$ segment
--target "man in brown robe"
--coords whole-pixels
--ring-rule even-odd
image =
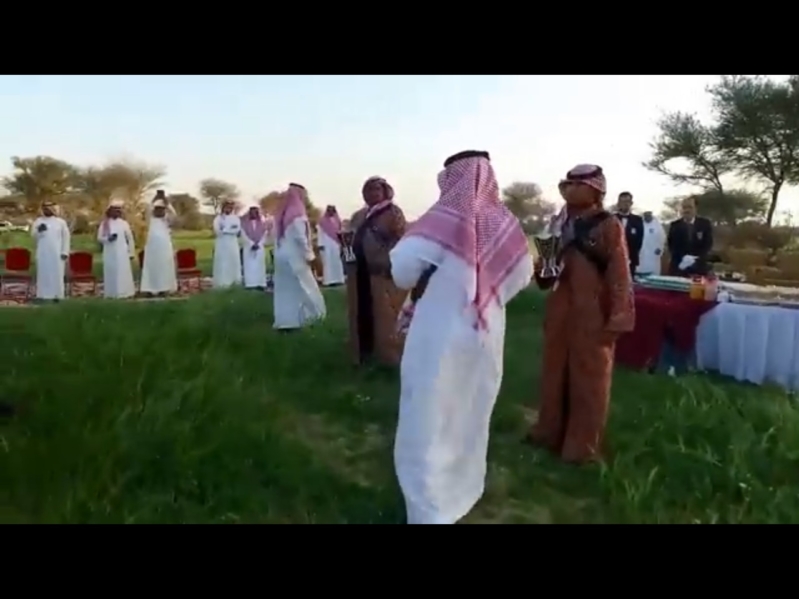
[[[580,463],[600,460],[609,404],[615,345],[618,335],[633,329],[635,320],[632,287],[624,231],[620,222],[602,209],[606,183],[602,169],[594,165],[580,165],[570,171],[560,185],[567,206],[551,226],[553,234],[561,235],[560,273],[556,279],[542,279],[537,273],[536,280],[540,288],[553,288],[546,302],[541,390],[538,418],[528,435],[528,440],[559,455],[564,461]],[[536,265],[536,273],[541,271],[540,259]]]
[[[345,264],[349,323],[349,340],[353,359],[358,365],[373,355],[381,363],[388,365],[397,365],[401,359],[405,336],[397,331],[397,318],[408,293],[395,287],[391,277],[389,253],[404,234],[406,227],[406,220],[401,209],[393,203],[394,190],[386,181],[379,177],[372,177],[365,182],[362,191],[366,206],[354,214],[350,220],[350,228],[354,233],[352,245],[356,261]]]

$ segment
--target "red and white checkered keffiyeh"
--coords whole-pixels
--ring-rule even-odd
[[[119,209],[121,210],[124,206],[124,202],[120,200],[112,200],[109,204],[101,224],[101,235],[107,239],[110,235],[110,227],[112,218],[110,215],[112,209]]]
[[[517,219],[502,203],[495,174],[488,157],[474,156],[453,161],[438,177],[441,194],[439,200],[410,229],[406,235],[424,237],[439,244],[459,257],[475,270],[475,287],[473,293],[473,303],[477,312],[476,328],[486,329],[485,310],[497,296],[499,287],[520,260],[529,255],[528,242]]]
[[[282,239],[291,223],[298,218],[307,217],[307,213],[302,194],[304,188],[290,183],[289,189],[285,192],[285,198],[280,211],[275,220],[275,229],[277,240]]]
[[[259,243],[267,231],[267,219],[261,214],[259,206],[254,205],[249,208],[247,213],[240,217],[241,228],[249,240],[255,243]]]
[[[572,183],[582,183],[591,187],[603,194],[606,194],[606,179],[604,174],[602,168],[597,165],[589,164],[579,164],[569,171],[564,179],[560,182],[559,187]]]
[[[602,169],[600,166],[591,164],[579,164],[573,168],[567,173],[566,177],[559,182],[559,189],[562,195],[564,195],[566,186],[570,184],[582,183],[598,191],[603,195],[606,193],[606,178]],[[564,205],[558,214],[553,220],[550,225],[550,232],[558,235],[568,218],[567,206]]]
[[[379,203],[369,206],[365,218],[368,219],[371,215],[380,211],[385,207],[393,202],[393,200],[395,193],[393,188],[383,177],[377,176],[372,176],[366,180],[362,188],[362,193],[365,192],[366,187],[371,183],[376,181],[382,184],[385,192],[385,199]]]
[[[319,221],[319,226],[325,233],[329,237],[334,241],[338,241],[338,234],[341,230],[341,220],[335,207],[331,205],[326,209],[325,213]],[[327,213],[331,211],[331,215]]]

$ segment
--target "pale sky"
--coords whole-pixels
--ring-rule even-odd
[[[498,76],[239,76],[5,76],[0,76],[0,161],[1,175],[10,169],[10,157],[44,154],[83,165],[124,157],[165,165],[167,191],[197,193],[200,179],[211,176],[237,183],[245,201],[296,181],[305,184],[315,205],[336,204],[345,215],[359,207],[361,184],[371,175],[386,176],[397,192],[396,200],[412,219],[422,213],[437,197],[436,176],[446,156],[464,149],[488,150],[502,186],[518,180],[537,182],[551,199],[558,199],[556,183],[575,163],[600,163],[608,176],[610,201],[626,189],[634,194],[637,210],[658,209],[664,199],[690,190],[673,186],[663,177],[645,170],[640,164],[649,157],[648,144],[656,132],[655,123],[662,112],[681,110],[706,115],[709,101],[703,89],[718,76]],[[793,189],[783,192],[780,209],[799,209],[799,193]]]

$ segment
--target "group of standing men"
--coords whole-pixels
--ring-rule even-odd
[[[668,274],[672,276],[685,276],[695,274],[704,274],[708,271],[707,257],[713,246],[712,226],[709,220],[697,215],[696,200],[692,197],[686,198],[681,205],[681,217],[669,224],[668,235],[656,217],[649,211],[644,212],[642,217],[632,213],[633,197],[631,193],[626,191],[619,194],[616,209],[616,216],[623,225],[629,258],[630,273],[642,275],[660,275],[664,248],[669,250]]]
[[[467,151],[448,157],[438,178],[441,195],[437,203],[409,228],[390,184],[381,177],[370,177],[362,187],[364,206],[353,215],[344,247],[351,355],[356,365],[372,361],[400,368],[401,392],[395,447],[396,472],[404,496],[408,523],[453,523],[466,515],[484,491],[490,419],[502,379],[506,303],[529,284],[534,271],[527,240],[517,219],[503,205],[488,152]],[[324,300],[311,273],[310,229],[303,205],[304,186],[290,184],[276,218],[274,301],[275,327],[284,330],[298,328],[325,316]]]
[[[41,208],[42,215],[33,222],[31,231],[36,247],[36,299],[57,301],[65,297],[65,272],[70,252],[70,232],[66,221],[56,214],[57,208],[53,202],[45,201]],[[136,292],[131,262],[135,257],[135,243],[130,226],[123,216],[124,202],[112,199],[98,228],[97,239],[102,248],[103,264],[104,298],[132,298]],[[148,222],[147,240],[145,245],[140,287],[143,294],[162,296],[177,289],[177,283],[170,229],[174,211],[169,205],[163,191],[159,190],[151,203],[147,206]]]
[[[642,216],[632,213],[633,195],[626,191],[619,194],[616,209],[616,216],[623,225],[630,263],[630,272],[636,274],[657,275],[661,274],[661,261],[666,242],[666,234],[662,225],[651,211],[645,211]]]
[[[213,263],[213,285],[218,289],[241,283],[246,288],[263,290],[267,287],[266,249],[277,241],[280,248],[281,261],[286,255],[285,233],[300,225],[291,223],[301,212],[291,210],[281,213],[281,222],[288,222],[292,227],[275,227],[273,219],[262,214],[258,205],[251,205],[242,217],[234,215],[234,203],[225,201],[213,224],[215,239]],[[172,231],[176,214],[163,191],[159,190],[151,202],[146,206],[148,227],[143,256],[140,290],[144,295],[163,296],[178,290]],[[41,215],[32,223],[31,231],[36,247],[36,299],[57,301],[65,297],[65,273],[70,252],[71,236],[67,222],[57,215],[57,207],[52,201],[44,201],[41,207]],[[130,298],[136,294],[132,264],[136,256],[136,246],[130,225],[124,218],[124,202],[112,199],[98,228],[97,239],[102,249],[103,263],[103,295],[107,298]],[[318,236],[324,269],[324,285],[340,285],[345,282],[337,238],[341,225],[334,207],[329,206],[319,224]],[[309,227],[304,205],[301,210],[303,227]],[[313,254],[310,237],[308,237],[308,250]]]
[[[308,323],[325,317],[326,307],[313,268],[316,256],[306,207],[305,188],[293,182],[282,195],[280,207],[274,219],[262,216],[258,205],[251,205],[241,220],[233,214],[234,207],[232,201],[222,205],[222,212],[214,221],[215,242],[213,273],[214,287],[226,287],[243,282],[245,287],[263,289],[266,284],[265,261],[265,247],[274,245],[273,285],[274,291],[274,328],[283,331],[297,330]],[[323,285],[331,286],[344,284],[344,272],[341,260],[338,236],[341,230],[341,222],[334,206],[328,206],[317,227],[317,237],[323,264]]]
[[[272,244],[273,220],[268,216],[262,215],[259,206],[255,204],[249,206],[245,214],[240,217],[234,213],[235,205],[231,200],[222,203],[220,214],[213,220],[213,231],[215,235],[215,241],[213,257],[213,286],[219,289],[241,284],[246,288],[264,290],[267,285],[266,262],[266,248]]]
[[[408,524],[454,524],[470,511],[484,493],[490,421],[502,381],[506,304],[534,280],[542,289],[551,289],[546,301],[538,416],[525,440],[569,462],[581,464],[602,459],[616,339],[635,325],[631,271],[657,270],[663,248],[662,229],[650,215],[639,217],[631,213],[632,195],[623,193],[615,216],[603,209],[607,181],[601,167],[590,164],[577,165],[558,184],[566,205],[550,226],[561,239],[557,273],[544,275],[542,260],[531,260],[527,239],[517,219],[504,206],[488,152],[468,150],[448,157],[438,177],[439,200],[409,228],[402,211],[394,202],[394,188],[381,176],[368,179],[361,190],[365,204],[351,219],[351,239],[345,253],[350,345],[356,364],[373,360],[400,368],[401,389],[394,452],[395,469],[405,501]],[[284,331],[295,330],[325,317],[327,307],[311,268],[315,259],[303,185],[292,183],[284,193],[274,224],[274,328]],[[704,236],[704,227],[685,204],[682,224],[670,227],[669,240],[677,252]],[[320,236],[327,271],[327,248],[340,260],[341,225],[334,210],[327,210]],[[222,214],[214,228],[218,236],[237,237],[236,222]],[[236,267],[232,243],[219,240],[226,253],[223,269]],[[260,250],[261,228],[256,227],[250,250]]]
[[[526,238],[517,219],[504,207],[488,152],[464,151],[448,158],[437,178],[441,195],[435,204],[409,228],[392,187],[383,177],[370,177],[361,188],[365,205],[351,217],[351,246],[346,263],[350,347],[355,364],[373,361],[400,368],[401,393],[394,451],[395,469],[405,501],[408,524],[455,523],[469,512],[484,492],[490,419],[502,383],[506,304],[536,278],[541,287],[554,289],[547,299],[544,352],[538,422],[531,428],[527,440],[570,462],[589,462],[601,458],[616,337],[634,326],[634,306],[625,231],[641,227],[627,210],[613,219],[602,207],[606,181],[600,166],[581,165],[569,171],[560,186],[566,205],[556,224],[563,239],[559,273],[554,279],[541,279],[541,262],[533,263]],[[275,224],[278,231],[275,271],[275,327],[295,328],[325,315],[324,301],[310,273],[310,232],[302,205],[303,186],[290,185]],[[578,249],[590,248],[591,260]]]

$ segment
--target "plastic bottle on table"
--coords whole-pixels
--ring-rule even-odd
[[[704,299],[705,295],[705,287],[703,279],[701,276],[695,276],[691,278],[691,283],[689,289],[689,298],[696,300],[700,300]]]

